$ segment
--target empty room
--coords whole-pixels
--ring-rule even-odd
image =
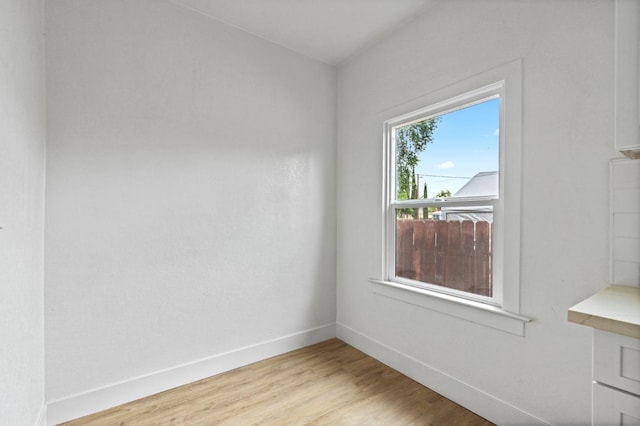
[[[0,17],[0,425],[116,424],[343,425],[624,425],[640,423],[640,1],[627,0],[1,0]]]

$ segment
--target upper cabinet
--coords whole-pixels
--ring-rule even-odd
[[[640,0],[616,0],[615,21],[615,75],[616,81],[615,92],[615,143],[616,149],[631,158],[640,159],[640,32],[638,28],[640,24]]]

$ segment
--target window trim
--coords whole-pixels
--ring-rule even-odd
[[[374,279],[368,279],[372,285],[372,292],[378,295],[441,313],[450,316],[458,318],[514,335],[524,337],[525,333],[525,324],[533,320],[529,317],[513,313],[492,305],[450,295],[421,288],[408,286],[400,283]]]
[[[386,199],[385,212],[387,216],[386,230],[387,238],[387,243],[385,255],[387,268],[384,277],[389,281],[443,293],[458,297],[498,306],[502,306],[502,278],[501,274],[494,275],[492,296],[488,297],[452,289],[435,284],[412,280],[395,276],[396,266],[396,209],[453,206],[468,206],[489,205],[493,207],[494,224],[498,223],[493,232],[499,232],[500,220],[503,209],[503,197],[498,196],[482,197],[451,197],[439,199],[428,199],[398,200],[396,192],[395,160],[395,129],[417,122],[474,106],[495,99],[501,99],[499,111],[499,157],[501,162],[504,155],[504,132],[504,109],[502,103],[504,96],[504,80],[456,96],[391,119],[384,122],[384,145],[386,152],[386,159],[385,172],[387,176]],[[498,271],[502,257],[502,246],[499,240],[494,239],[492,261],[492,271]],[[499,173],[499,194],[502,193],[503,183],[502,174]]]
[[[455,316],[466,317],[474,322],[485,323],[482,319],[485,315],[468,317],[469,313],[481,311],[524,323],[531,319],[520,315],[520,247],[521,189],[522,125],[522,59],[518,59],[463,80],[385,111],[378,116],[383,127],[383,251],[382,279],[369,279],[372,283],[384,285],[384,291],[380,285],[374,286],[376,293],[397,299],[398,290],[406,290],[406,295],[401,298],[405,301],[414,300],[415,304],[439,311],[434,305],[442,306],[443,300],[448,304],[455,303],[462,307]],[[390,257],[395,257],[395,246],[390,248],[390,244],[395,245],[395,216],[390,213],[393,208],[392,201],[405,207],[416,205],[421,207],[434,200],[410,200],[399,202],[395,201],[394,173],[389,169],[389,156],[392,152],[388,137],[392,127],[418,120],[418,116],[422,119],[430,114],[439,115],[476,101],[481,102],[497,89],[500,91],[500,161],[499,165],[500,197],[494,210],[494,223],[500,221],[502,226],[497,226],[493,236],[494,264],[494,290],[500,292],[499,304],[493,305],[459,297],[425,288],[413,286],[399,280],[391,280]],[[433,299],[432,303],[424,302],[425,297]],[[495,257],[497,249],[501,254]]]
[[[387,217],[386,230],[387,237],[386,256],[387,267],[385,277],[388,281],[425,289],[496,306],[502,306],[502,284],[501,263],[503,255],[502,242],[498,237],[493,239],[492,249],[493,291],[490,297],[459,291],[435,284],[411,280],[396,276],[396,247],[397,241],[396,228],[397,218],[396,209],[412,207],[420,208],[438,206],[492,205],[493,209],[494,235],[500,235],[504,206],[504,197],[497,196],[489,197],[470,197],[462,199],[451,197],[440,200],[430,199],[424,200],[398,200],[396,192],[395,154],[395,130],[406,125],[474,106],[495,99],[500,99],[499,118],[499,153],[500,169],[502,169],[504,154],[504,90],[505,82],[502,80],[440,101],[434,104],[385,121],[384,126],[384,143],[387,161],[385,167],[387,178],[386,196],[387,200],[385,212]],[[499,194],[503,192],[504,184],[503,173],[499,173]]]

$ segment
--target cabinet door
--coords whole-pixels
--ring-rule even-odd
[[[593,383],[593,426],[640,426],[640,397],[624,392],[597,383]]]
[[[616,122],[615,137],[615,148],[631,158],[640,158],[640,36],[638,28],[640,21],[640,2],[636,0],[616,0],[616,44],[615,51],[616,105],[615,118]]]
[[[595,329],[594,331],[593,352],[593,379],[598,382],[633,394],[640,395],[640,340],[630,337]]]

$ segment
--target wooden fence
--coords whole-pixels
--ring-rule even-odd
[[[480,295],[492,296],[491,263],[491,222],[418,220],[412,219],[398,219],[396,231],[396,276],[438,285]]]

